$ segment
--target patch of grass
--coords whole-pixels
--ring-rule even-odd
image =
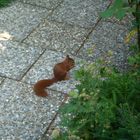
[[[7,5],[13,1],[14,0],[0,0],[0,8],[2,7],[9,6]]]

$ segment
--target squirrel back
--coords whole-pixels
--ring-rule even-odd
[[[65,59],[65,60],[60,63],[58,63],[54,66],[53,70],[54,76],[52,79],[46,79],[38,81],[34,86],[33,89],[37,96],[45,97],[48,96],[47,92],[45,90],[46,87],[50,86],[54,83],[58,82],[59,81],[66,80],[68,79],[67,74],[69,70],[73,68],[75,64],[74,60],[67,55]]]

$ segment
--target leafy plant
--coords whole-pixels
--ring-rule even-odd
[[[84,68],[81,69],[76,72],[76,79],[80,81],[80,84],[76,86],[76,90],[71,92],[69,102],[63,106],[60,110],[62,125],[66,128],[64,132],[60,135],[58,139],[67,140],[140,140],[140,0],[115,0],[111,7],[100,15],[105,18],[113,16],[121,20],[126,14],[130,12],[134,15],[135,19],[133,22],[134,27],[133,28],[128,35],[126,39],[129,43],[130,38],[134,36],[135,33],[137,33],[137,44],[132,45],[131,48],[137,52],[134,56],[130,57],[128,61],[132,67],[125,73],[121,73],[110,68],[106,66],[103,61],[99,61],[95,63],[88,65]]]
[[[0,0],[0,7],[4,7],[8,5],[12,0]]]
[[[81,83],[76,87],[76,91],[72,91],[70,94],[70,98],[69,103],[65,104],[61,110],[61,115],[62,125],[69,129],[65,133],[65,140],[71,140],[70,137],[71,135],[77,137],[73,140],[79,139],[88,140],[107,140],[112,139],[110,140],[119,139],[136,140],[140,138],[140,117],[139,110],[140,102],[139,104],[140,96],[140,80],[138,79],[139,75],[132,72],[129,72],[125,74],[117,73],[106,67],[102,67],[100,64],[99,73],[93,76],[93,71],[89,71],[89,67],[77,71],[76,76]],[[61,136],[64,137],[64,135]]]
[[[133,28],[134,31],[136,28],[137,32],[137,41],[139,50],[140,52],[140,0],[114,0],[114,2],[105,12],[101,13],[101,17],[106,18],[113,16],[120,20],[128,13],[132,13],[135,19],[136,20],[132,20]]]

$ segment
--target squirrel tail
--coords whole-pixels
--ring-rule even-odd
[[[56,78],[51,78],[53,79],[47,79],[41,80],[36,83],[33,88],[34,91],[37,96],[45,97],[49,95],[48,94],[45,90],[46,87],[50,86],[54,83],[58,81]]]

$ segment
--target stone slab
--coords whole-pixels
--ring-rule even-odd
[[[80,46],[87,35],[89,31],[89,30],[81,28],[74,26],[69,26],[63,23],[50,22],[46,20],[45,23],[41,24],[24,42],[29,44],[37,46],[41,46],[43,48],[48,48],[52,50],[61,51],[61,52],[74,54],[75,52]]]
[[[61,53],[56,52],[54,51],[46,50],[46,51],[42,56],[30,70],[25,76],[23,79],[24,82],[31,84],[33,84],[39,80],[44,79],[52,78],[53,76],[53,68],[56,63],[63,61],[63,60],[65,57],[65,55]],[[77,84],[73,77],[74,77],[74,72],[75,70],[80,68],[81,67],[80,60],[74,57],[74,58],[76,62],[76,67],[70,71],[70,80],[62,81],[52,85],[48,88],[59,91],[66,93],[67,93],[73,89],[75,88],[75,84]],[[71,57],[73,58],[72,55]]]
[[[50,129],[46,132],[48,133],[46,133],[38,140],[53,140],[52,136],[52,132],[55,130],[59,130],[57,131],[60,132],[60,133],[64,131],[61,131],[65,129],[63,128],[62,127],[60,124],[61,121],[60,118],[59,114],[58,114],[54,121],[49,128]]]
[[[0,40],[0,74],[1,76],[5,76],[10,78],[14,78],[15,79],[20,80],[20,79],[23,75],[29,68],[39,56],[42,52],[43,51],[42,48],[38,47],[28,46],[22,43],[22,44],[16,42],[3,40]]]
[[[48,10],[43,8],[36,7],[26,4],[24,4],[20,2],[16,2],[14,1],[10,6],[0,9],[0,33],[7,32],[12,36],[13,40],[16,40],[20,41],[26,38],[29,33],[41,22],[43,18],[47,17],[47,15],[51,12]]]
[[[0,84],[3,82],[4,78],[0,77]]]
[[[42,98],[35,95],[32,90],[31,86],[18,82],[12,80],[6,79],[2,85],[0,85],[1,86],[0,91],[0,100],[1,104],[0,109],[0,139],[11,140],[19,140],[17,139],[24,140],[35,140],[40,138],[42,134],[43,134],[55,115],[63,99],[64,99],[62,94],[54,92],[55,91],[49,91],[49,96],[46,98]]]
[[[132,20],[134,20],[134,16],[132,14],[128,14],[121,20],[120,20],[114,17],[112,17],[105,19],[107,18],[102,18],[102,21],[106,22],[110,22],[114,24],[117,24],[126,26],[130,29],[128,30],[131,30],[133,25],[132,24]]]
[[[62,116],[60,114],[59,112],[56,117],[55,118],[55,119],[51,124],[47,132],[45,132],[43,136],[42,135],[41,139],[38,140],[53,140],[54,131],[56,131],[57,130],[60,134],[64,132],[65,130],[66,132],[66,127],[63,127],[61,124],[61,118]],[[67,100],[65,100],[65,104],[67,104],[68,103],[70,98],[67,98]],[[61,105],[60,109],[62,107]]]
[[[52,78],[50,77],[54,75],[52,75],[53,73],[53,67],[55,64],[56,63],[62,60],[63,59],[63,55],[64,54],[60,53],[54,51],[46,50],[46,51],[42,56],[30,70],[25,76],[24,76],[22,81],[27,82],[29,84],[33,84],[37,81],[43,78],[43,77],[46,78]]]
[[[105,0],[64,0],[64,1],[53,13],[49,19],[61,22],[65,22],[69,24],[79,25],[79,26],[87,28],[92,27],[93,27],[99,18],[99,14],[100,12],[105,10],[109,4],[110,3],[109,0],[103,1]]]
[[[79,57],[93,61],[94,61],[100,58],[106,59],[106,61],[113,63],[116,65],[120,65],[121,66],[125,65],[127,57],[129,54],[129,46],[123,42],[126,35],[128,32],[128,30],[126,26],[124,26],[117,24],[109,22],[100,22],[93,32],[92,33],[89,38],[85,43],[82,49],[79,51],[78,56],[81,56]]]
[[[37,6],[45,7],[45,8],[49,9],[53,9],[59,5],[62,1],[63,0],[19,0],[19,1],[30,4]]]

